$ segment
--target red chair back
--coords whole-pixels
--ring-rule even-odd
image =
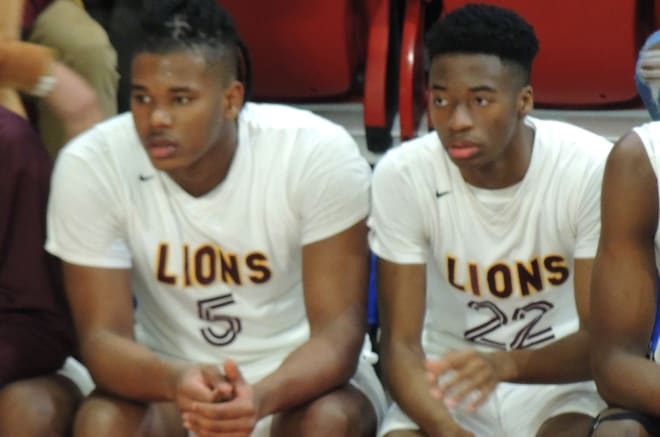
[[[360,25],[361,15],[355,9],[356,2],[345,0],[312,1],[304,0],[270,1],[218,0],[235,19],[240,32],[251,54],[254,80],[253,95],[261,99],[311,99],[346,94],[354,83],[360,61],[364,58],[365,26]]]
[[[536,103],[563,106],[590,106],[635,101],[637,94],[633,77],[638,48],[638,18],[636,0],[561,0],[551,1],[511,0],[483,0],[484,2],[513,9],[533,25],[540,42],[540,52],[533,66],[532,77]],[[464,0],[444,0],[445,13],[469,2]]]

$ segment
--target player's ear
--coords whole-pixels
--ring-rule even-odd
[[[531,85],[526,85],[522,87],[518,95],[518,99],[517,110],[519,118],[523,118],[529,114],[533,109],[534,104],[533,91]]]
[[[243,84],[237,80],[233,80],[223,91],[223,109],[225,117],[231,119],[236,119],[243,105],[245,89]]]

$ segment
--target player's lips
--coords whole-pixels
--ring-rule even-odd
[[[450,143],[447,149],[448,154],[454,159],[467,159],[472,157],[479,152],[479,148],[476,144],[469,142],[463,141]]]
[[[147,138],[146,149],[150,157],[158,159],[168,158],[173,156],[176,151],[176,142],[164,137],[160,136],[151,136]]]

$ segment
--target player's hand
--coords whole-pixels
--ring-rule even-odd
[[[481,353],[472,349],[449,351],[439,359],[428,359],[425,363],[427,379],[430,385],[431,396],[439,400],[443,400],[446,406],[451,409],[461,405],[468,411],[473,411],[487,399],[500,379],[500,369],[501,363],[498,362],[498,355],[493,353]]]
[[[253,388],[244,379],[238,367],[235,362],[229,360],[224,363],[224,376],[226,380],[232,386],[232,394],[231,398],[210,403],[204,402],[197,402],[193,404],[192,409],[184,412],[183,417],[184,426],[190,431],[194,432],[198,437],[248,437],[254,429],[258,419],[258,407]]]
[[[192,364],[181,368],[177,374],[175,382],[175,402],[180,411],[190,411],[196,402],[217,402],[223,400],[233,398],[233,385],[227,381],[225,377],[217,366],[200,364]]]

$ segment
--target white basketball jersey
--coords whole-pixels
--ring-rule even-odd
[[[600,192],[604,162],[612,145],[602,137],[566,123],[528,118],[527,122],[535,131],[531,161],[523,180],[514,186],[496,190],[479,189],[466,183],[442,146],[436,133],[411,141],[389,152],[377,165],[372,184],[372,213],[370,219],[370,245],[377,255],[392,262],[404,264],[426,264],[429,277],[427,287],[427,310],[423,341],[428,356],[436,356],[451,348],[477,347],[484,350],[540,347],[576,331],[579,323],[574,298],[574,259],[591,258],[595,255],[599,233]]]
[[[349,134],[341,127],[311,113],[283,106],[246,104],[239,118],[239,143],[228,174],[221,184],[202,197],[192,197],[165,173],[154,169],[138,138],[130,113],[115,117],[79,137],[64,149],[57,160],[49,209],[47,250],[69,262],[86,266],[132,269],[132,287],[137,300],[135,331],[138,340],[163,355],[204,362],[219,363],[228,357],[236,360],[250,382],[274,370],[285,356],[305,341],[309,335],[302,290],[302,246],[323,239],[351,226],[367,215],[370,169]]]

